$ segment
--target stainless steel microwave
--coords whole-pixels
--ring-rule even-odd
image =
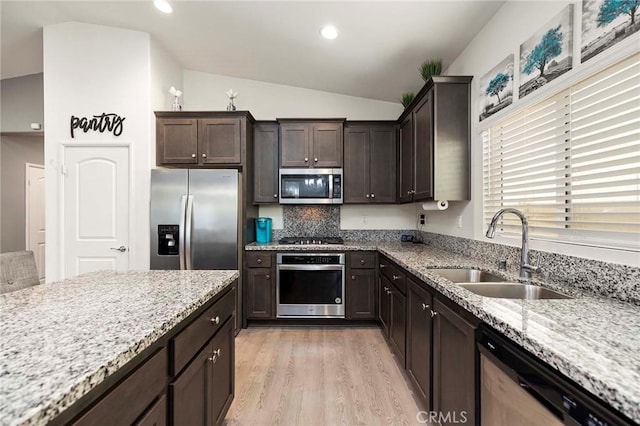
[[[343,204],[343,199],[342,181],[343,176],[342,169],[287,168],[281,168],[279,171],[279,200],[280,204]]]

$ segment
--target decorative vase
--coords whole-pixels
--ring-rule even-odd
[[[172,111],[182,111],[182,106],[179,102],[179,98],[180,97],[176,96],[174,97],[174,101],[172,105]]]
[[[227,111],[236,111],[236,106],[234,105],[233,98],[232,98],[227,106]]]

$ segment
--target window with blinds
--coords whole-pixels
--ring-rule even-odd
[[[501,121],[483,132],[483,163],[484,221],[487,226],[496,210],[507,207],[519,208],[529,217],[530,236],[568,242],[636,249],[640,249],[640,54],[636,54],[611,67]],[[520,233],[520,220],[512,215],[504,215],[501,225],[503,233]]]

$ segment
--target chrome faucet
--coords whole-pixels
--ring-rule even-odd
[[[511,208],[500,209],[493,217],[486,232],[486,238],[494,238],[497,224],[501,217],[506,213],[512,213],[519,217],[522,223],[522,242],[521,255],[520,274],[520,278],[526,281],[530,281],[532,272],[538,273],[541,272],[540,268],[529,264],[528,230],[528,221],[524,214],[519,210]]]

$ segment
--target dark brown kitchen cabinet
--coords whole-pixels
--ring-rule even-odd
[[[133,424],[136,426],[165,426],[167,423],[167,399],[165,395],[162,395],[143,416],[140,420]]]
[[[376,319],[376,294],[377,294],[375,261],[376,257],[376,252],[356,252],[348,254],[348,258],[346,278],[346,319]]]
[[[400,117],[399,177],[398,181],[399,201],[402,203],[433,199],[438,200],[470,200],[470,87],[471,77],[463,76],[433,76],[423,87]]]
[[[258,122],[254,127],[254,203],[278,203],[279,198],[278,193],[278,161],[279,127],[277,123],[262,123]]]
[[[338,168],[343,166],[343,127],[344,119],[309,120],[287,119],[278,119],[280,126],[280,167],[315,168]]]
[[[395,203],[397,181],[396,172],[397,154],[396,123],[362,123],[352,124],[348,123],[345,127],[344,134],[344,203]]]
[[[380,262],[380,279],[379,292],[380,296],[379,305],[379,318],[385,335],[392,350],[397,357],[400,364],[405,367],[406,341],[406,278],[403,272],[386,258],[381,257]]]
[[[433,307],[433,411],[445,413],[460,413],[465,412],[468,424],[475,424],[475,345],[474,339],[477,326],[469,322],[438,299],[434,298]]]
[[[243,166],[247,158],[247,149],[252,150],[253,131],[252,126],[254,120],[250,113],[246,112],[156,112],[156,165],[175,167],[198,167]],[[248,139],[247,132],[251,132]]]
[[[421,286],[410,278],[407,278],[407,340],[406,369],[409,377],[425,406],[429,407],[431,395],[431,377],[432,327],[431,310],[433,306],[432,295]]]
[[[233,321],[227,321],[217,334],[211,340],[196,356],[182,373],[169,387],[170,396],[173,402],[172,419],[172,424],[177,425],[183,424],[212,426],[222,424],[234,394],[234,361],[235,363]]]
[[[246,252],[246,275],[244,296],[245,318],[250,319],[274,319],[276,315],[275,287],[276,283],[275,266],[272,253],[266,252]]]

